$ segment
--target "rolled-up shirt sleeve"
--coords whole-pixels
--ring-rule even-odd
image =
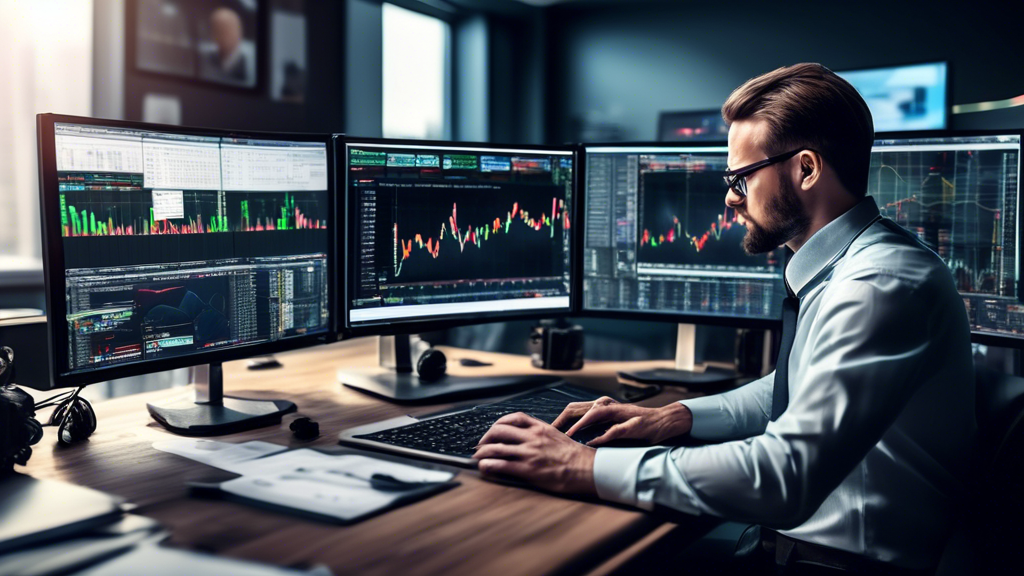
[[[694,414],[694,433],[710,438],[754,431],[764,422],[763,433],[741,440],[700,447],[660,447],[633,449],[600,448],[594,461],[595,482],[599,497],[649,510],[658,504],[690,513],[704,513],[781,528],[794,527],[808,518],[886,432],[919,383],[937,363],[926,361],[930,336],[927,299],[906,285],[883,274],[870,274],[845,284],[822,302],[829,312],[818,318],[808,335],[801,383],[791,383],[789,407],[776,422],[768,422],[773,374],[731,393],[684,402]],[[919,322],[916,330],[904,329],[912,322]],[[736,417],[749,411],[754,416]]]

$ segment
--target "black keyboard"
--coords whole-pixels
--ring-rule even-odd
[[[563,384],[555,387],[541,389],[495,403],[480,405],[468,410],[370,434],[358,435],[354,437],[417,450],[467,458],[471,457],[478,442],[495,421],[508,414],[523,412],[551,424],[570,402],[594,401],[602,395],[583,388]],[[574,439],[581,442],[591,439],[582,436]]]

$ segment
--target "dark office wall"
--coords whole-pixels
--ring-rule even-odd
[[[545,45],[546,39],[544,10],[521,3],[508,0],[485,2],[469,0],[453,0],[460,10],[451,20],[453,32],[454,102],[453,135],[456,140],[479,140],[503,143],[544,143],[544,93],[546,61]]]
[[[545,45],[544,18],[539,10],[513,15],[490,15],[489,19],[489,141],[510,143],[551,144],[557,141],[545,142],[543,138],[544,111]]]
[[[888,0],[839,1],[795,0],[788,2],[710,2],[686,1],[668,2],[571,2],[548,9],[547,141],[557,141],[578,138],[581,121],[618,128],[610,132],[623,139],[654,139],[659,110],[719,108],[732,90],[747,79],[780,66],[803,61],[818,61],[836,70],[942,59],[950,61],[953,81],[951,99],[952,104],[1008,98],[1024,93],[1020,22],[1003,2],[896,1]],[[980,115],[953,116],[953,127],[983,127],[987,117]],[[1021,124],[1024,114],[1012,113],[1003,116]]]
[[[361,137],[380,137],[382,130],[382,71],[383,57],[381,48],[383,35],[381,3],[377,0],[347,0],[345,28],[347,32],[345,61],[346,65],[345,71],[346,119],[344,132]]]
[[[304,103],[298,104],[273,101],[269,95],[269,70],[263,68],[263,87],[256,91],[243,91],[183,80],[170,76],[141,72],[127,58],[124,63],[124,115],[127,120],[142,120],[144,96],[148,93],[173,95],[181,100],[182,124],[208,127],[276,131],[309,132],[342,132],[345,125],[345,100],[344,95],[346,2],[329,0],[307,0],[305,4],[307,43],[307,83]],[[126,42],[132,42],[133,23],[128,22]],[[128,9],[125,16],[130,19],[133,11]],[[266,0],[262,3],[269,8],[272,2]],[[270,52],[267,44],[263,49]]]

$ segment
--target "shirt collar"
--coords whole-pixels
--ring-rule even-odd
[[[790,259],[785,271],[785,280],[794,293],[799,295],[802,289],[846,249],[863,229],[879,216],[880,212],[872,197],[865,197],[860,202],[843,214],[816,232]]]

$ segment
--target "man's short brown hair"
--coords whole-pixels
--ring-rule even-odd
[[[824,66],[814,63],[804,63],[778,69],[749,80],[734,91],[722,107],[722,116],[727,123],[745,119],[764,120],[767,125],[764,141],[760,143],[764,153],[770,157],[803,146],[817,150],[832,168],[847,191],[859,198],[866,194],[870,156],[874,135],[871,114],[864,100],[852,85]]]

